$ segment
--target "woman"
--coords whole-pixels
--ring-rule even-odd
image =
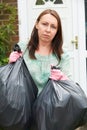
[[[49,78],[56,80],[61,79],[59,78],[66,79],[71,76],[70,75],[69,68],[70,70],[69,61],[69,57],[68,52],[65,52],[62,47],[63,47],[63,42],[62,29],[61,20],[58,14],[55,10],[47,9],[48,10],[44,10],[38,17],[36,21],[35,25],[31,34],[30,40],[29,41],[27,45],[27,42],[20,42],[17,44],[21,47],[22,53],[16,52],[18,51],[14,51],[10,54],[9,61],[10,62],[15,62],[24,52],[23,56],[26,64],[34,81],[38,88],[39,92],[40,93],[43,88],[46,84]],[[60,68],[60,70],[56,69],[51,69],[55,66]]]
[[[47,82],[49,78],[54,78],[55,80],[59,78],[59,75],[60,71],[58,70],[51,69],[53,65],[59,67],[62,72],[69,77],[70,77],[70,70],[69,57],[68,52],[64,52],[63,48],[63,40],[62,31],[61,20],[59,16],[56,11],[48,9],[44,11],[43,11],[39,16],[36,21],[35,25],[31,34],[30,41],[29,39],[28,46],[26,42],[19,42],[18,44],[21,48],[22,52],[24,52],[26,48],[26,52],[24,54],[24,59],[29,70],[33,79],[37,86],[40,92]],[[9,58],[9,62],[14,62],[20,57],[21,53],[16,52],[12,52]]]

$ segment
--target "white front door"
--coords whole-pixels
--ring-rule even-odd
[[[84,90],[87,96],[87,45],[86,41],[85,26],[85,2],[87,2],[87,0],[77,0],[77,17],[76,21],[77,19],[77,24],[78,38],[78,66],[77,70],[78,68],[79,80],[78,78],[79,82]],[[87,8],[86,11],[87,13]],[[87,7],[87,4],[86,5]]]
[[[64,39],[64,47],[69,49],[71,56],[71,68],[70,68],[72,75],[72,77],[74,81],[79,83],[85,92],[87,91],[86,80],[86,67],[85,42],[85,28],[84,11],[84,1],[82,0],[18,0],[19,14],[19,21],[20,25],[19,26],[19,30],[20,40],[24,41],[25,39],[29,39],[32,29],[35,23],[36,19],[42,10],[49,8],[54,9],[58,12],[61,18],[62,22]],[[40,1],[40,5],[39,3]]]

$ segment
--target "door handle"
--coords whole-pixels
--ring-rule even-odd
[[[78,49],[78,36],[75,36],[75,40],[70,41],[75,44],[75,48]]]

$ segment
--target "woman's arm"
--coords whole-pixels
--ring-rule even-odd
[[[22,42],[18,42],[20,43],[15,44],[13,48],[13,50],[10,54],[9,59],[9,63],[16,62],[17,60],[17,58],[18,60],[20,56],[21,57],[26,49],[27,47],[27,43]]]

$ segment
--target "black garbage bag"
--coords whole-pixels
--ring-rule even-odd
[[[21,127],[23,127],[27,125],[31,122],[31,112],[32,106],[37,96],[37,92],[38,92],[37,88],[29,72],[23,59],[23,57],[20,57],[17,61],[17,62],[5,65],[0,67],[0,126],[5,127],[9,127],[17,125]]]
[[[72,81],[68,80],[61,80],[57,81],[53,80],[50,79],[45,87],[37,98],[33,106],[33,119],[34,121],[32,125],[33,126],[32,129],[39,130],[73,130],[79,126],[84,124],[87,120],[87,118],[85,115],[87,112],[87,98],[80,86]]]

